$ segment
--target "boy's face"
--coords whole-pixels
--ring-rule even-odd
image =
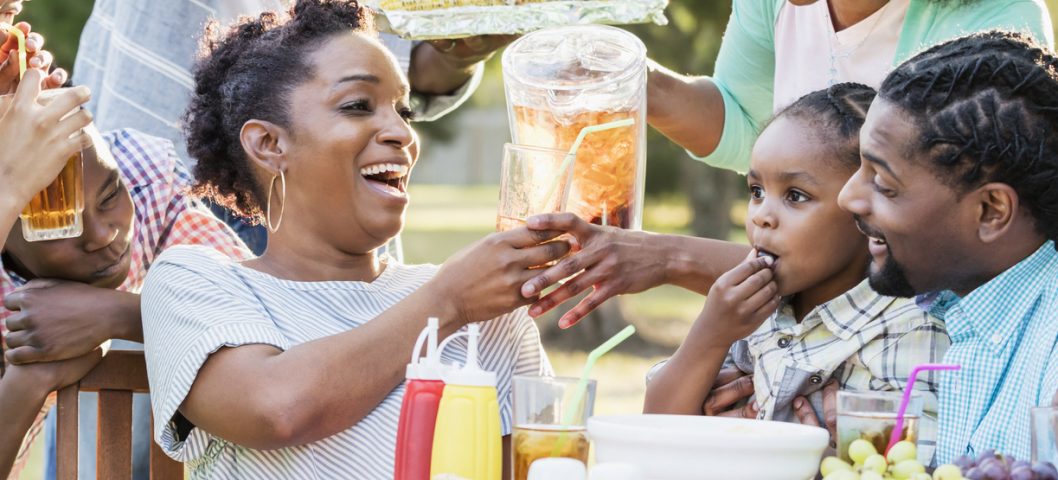
[[[962,287],[951,283],[953,279],[975,277],[971,270],[978,255],[985,255],[978,237],[980,212],[976,203],[968,198],[960,198],[957,192],[937,178],[937,174],[928,168],[926,154],[913,146],[919,137],[919,130],[908,113],[884,100],[878,99],[871,106],[861,133],[861,166],[841,193],[840,202],[843,208],[855,215],[861,229],[870,239],[870,251],[873,258],[870,270],[871,283],[878,292],[889,295],[908,296],[932,291],[950,289],[958,291]]]
[[[130,195],[104,142],[94,134],[96,148],[88,148],[83,151],[85,209],[83,215],[84,230],[80,237],[68,239],[26,243],[21,232],[21,225],[17,222],[8,236],[4,252],[8,254],[4,266],[27,278],[52,278],[80,282],[104,288],[117,288],[128,275],[131,258],[132,225],[134,217],[134,208]]]
[[[765,129],[754,146],[750,171],[746,177],[751,191],[746,226],[749,242],[759,251],[775,256],[774,270],[780,295],[786,296],[810,289],[824,289],[833,286],[830,298],[846,291],[864,278],[868,261],[867,239],[858,232],[852,216],[839,207],[837,201],[838,194],[854,169],[843,165],[824,144],[833,140],[821,138],[807,122],[799,118],[779,117]]]

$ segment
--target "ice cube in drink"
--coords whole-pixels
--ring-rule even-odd
[[[556,425],[521,425],[514,428],[512,441],[513,471],[515,480],[527,480],[530,465],[535,461],[542,458],[561,457],[577,459],[587,464],[589,452],[589,444],[585,427],[581,426],[564,427]]]
[[[646,148],[638,144],[640,124],[587,134],[577,152],[572,182],[566,209],[591,223],[632,229],[637,191],[637,148]],[[609,112],[584,111],[560,118],[549,111],[523,106],[514,106],[515,137],[519,143],[566,151],[570,149],[583,128],[630,118],[637,122],[641,121],[639,112],[634,110]]]
[[[848,462],[853,463],[849,457],[848,452],[849,444],[858,439],[865,439],[872,443],[878,453],[884,453],[888,445],[893,430],[896,424],[896,415],[883,413],[872,412],[868,413],[860,412],[840,413],[837,418],[838,453],[839,457]],[[907,440],[917,444],[917,428],[918,416],[905,415],[903,430],[900,440]]]

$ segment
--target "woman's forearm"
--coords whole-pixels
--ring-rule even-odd
[[[13,369],[9,374],[0,379],[0,412],[4,412],[0,417],[0,479],[8,478],[20,449],[23,439],[35,420],[44,403],[47,392],[27,385],[18,377],[21,373]]]
[[[682,147],[699,156],[706,156],[714,152],[720,142],[724,128],[725,116],[724,102],[720,91],[709,77],[691,77],[680,75],[651,61],[648,76],[648,123],[668,138]]]
[[[441,318],[440,336],[447,336],[462,326],[441,294],[428,283],[378,317],[355,329],[302,344],[282,352],[270,347],[253,345],[222,350],[212,355],[199,372],[196,380],[180,411],[196,426],[227,440],[255,449],[274,449],[313,442],[346,430],[372,412],[404,378],[405,368],[417,337],[429,315]]]
[[[666,269],[667,274],[666,283],[679,286],[706,296],[713,284],[719,277],[739,264],[748,254],[751,249],[748,245],[725,241],[681,235],[667,235],[662,242],[668,259]]]

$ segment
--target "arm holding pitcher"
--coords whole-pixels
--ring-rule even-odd
[[[665,284],[675,285],[705,295],[720,276],[738,264],[750,250],[749,246],[730,242],[680,235],[671,235],[627,230],[590,224],[570,213],[540,215],[530,218],[527,225],[534,230],[555,230],[565,232],[574,237],[576,253],[564,259],[523,285],[522,294],[527,298],[534,297],[546,288],[565,278],[576,275],[559,288],[536,301],[528,312],[535,318],[589,289],[593,289],[592,293],[560,319],[559,326],[565,328],[572,326],[607,299],[617,295],[641,292]]]

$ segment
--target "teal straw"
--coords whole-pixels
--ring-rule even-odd
[[[562,421],[563,431],[572,424],[576,416],[584,409],[583,400],[586,393],[591,371],[598,359],[636,333],[635,326],[629,325],[598,347],[590,352],[580,378],[574,390],[572,402],[572,408],[566,409]],[[566,436],[564,432],[556,442],[551,456],[556,456],[565,442]]]

